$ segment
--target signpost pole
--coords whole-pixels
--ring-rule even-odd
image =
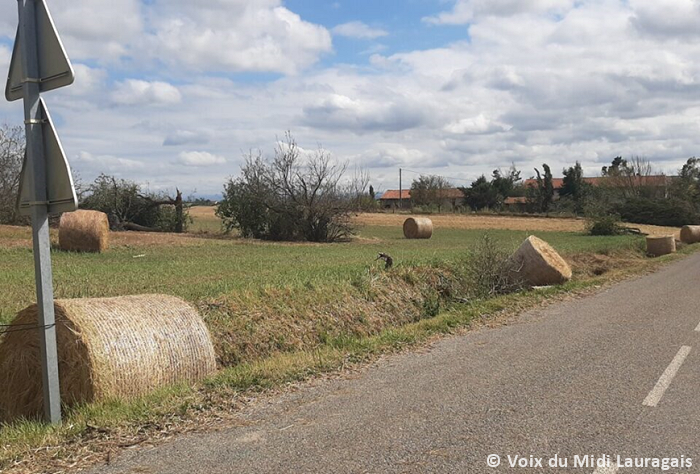
[[[34,255],[36,289],[39,320],[38,325],[41,347],[44,408],[46,420],[53,424],[61,423],[61,412],[53,290],[48,215],[47,179],[43,134],[44,118],[41,111],[39,82],[40,74],[38,61],[36,0],[18,0],[21,45],[23,49],[21,52],[24,76],[23,91],[28,171],[33,173],[34,200],[31,204],[32,212],[33,251]]]

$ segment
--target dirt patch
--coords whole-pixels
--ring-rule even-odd
[[[586,220],[578,218],[556,218],[517,216],[444,214],[440,215],[434,214],[429,216],[436,228],[465,229],[497,229],[523,231],[547,231],[570,232],[584,232]],[[409,214],[362,213],[357,215],[354,220],[358,225],[377,226],[392,226],[401,227]],[[648,225],[628,224],[627,226],[639,229],[641,232],[652,235],[667,235],[674,234],[679,238],[681,229],[670,227],[664,227]]]
[[[125,231],[121,232],[110,232],[110,247],[128,247],[173,246],[202,245],[205,241],[204,237],[190,234],[158,233]],[[0,225],[0,248],[10,249],[13,248],[32,248],[32,236],[30,227],[10,226]],[[57,229],[51,229],[50,233],[52,245],[57,246],[58,242],[58,233]]]

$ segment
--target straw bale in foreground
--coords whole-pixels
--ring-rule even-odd
[[[182,299],[165,295],[140,295],[107,298],[55,300],[59,361],[60,383],[62,402],[67,405],[111,398],[128,399],[149,393],[155,388],[178,383],[193,383],[214,372],[216,368],[215,354],[208,330],[196,310]],[[8,421],[20,417],[37,417],[43,410],[42,381],[38,329],[6,333],[0,342],[0,420]],[[19,313],[12,324],[37,324],[37,306],[32,305]]]

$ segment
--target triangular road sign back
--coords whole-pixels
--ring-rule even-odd
[[[40,91],[44,92],[72,84],[74,80],[74,72],[66,53],[44,0],[36,0],[36,18],[39,74],[39,81]],[[21,50],[20,37],[18,28],[14,45],[5,92],[6,100],[13,101],[23,97],[22,85],[25,79],[21,60]]]
[[[42,131],[46,169],[48,212],[52,214],[77,210],[78,204],[70,168],[43,99],[40,102],[41,113],[44,120],[42,124]],[[20,215],[30,215],[32,204],[36,203],[35,194],[34,174],[31,165],[26,154],[21,173],[18,203],[18,208]]]

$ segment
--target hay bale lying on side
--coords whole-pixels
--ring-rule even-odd
[[[428,239],[432,236],[433,228],[432,221],[428,218],[423,218],[419,217],[417,218],[411,217],[406,219],[403,225],[403,232],[405,237],[409,239]]]
[[[647,236],[646,238],[647,254],[651,256],[660,256],[676,252],[676,245],[675,238],[672,234],[667,236]]]
[[[535,236],[529,236],[516,251],[511,258],[515,267],[519,269],[514,277],[519,279],[524,283],[531,286],[543,286],[547,285],[560,284],[570,280],[572,273],[570,266],[549,244]]]
[[[98,211],[82,210],[78,210],[73,212],[66,212],[61,215],[59,227],[59,246],[60,250],[90,252],[103,252],[108,248],[109,232],[109,222],[106,214]]]
[[[691,225],[687,225],[682,227],[680,234],[680,239],[683,243],[690,244],[696,243],[700,242],[700,226],[696,225],[692,226]]]
[[[111,398],[127,399],[143,395],[158,387],[179,383],[193,383],[214,372],[216,368],[215,354],[208,330],[196,310],[182,299],[166,295],[140,295],[109,298],[55,300],[59,362],[60,384],[62,402],[69,405]],[[43,405],[41,366],[38,330],[7,332],[0,343],[0,421],[7,421],[21,417],[35,417],[41,414]],[[12,324],[37,324],[37,306],[32,305],[19,313]]]

